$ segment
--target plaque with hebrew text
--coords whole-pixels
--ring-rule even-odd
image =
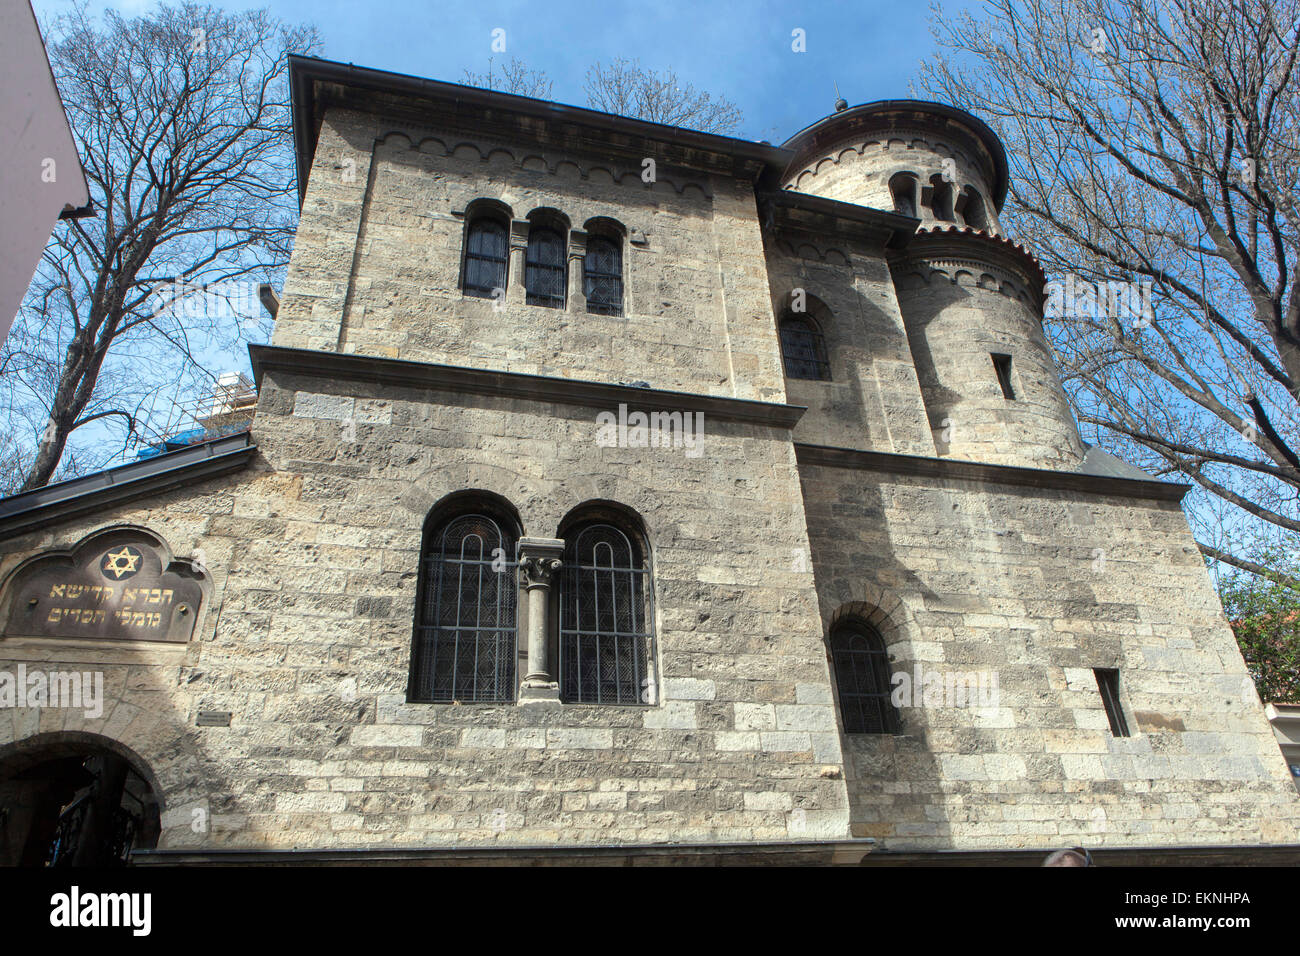
[[[145,537],[122,531],[83,542],[73,553],[61,552],[37,559],[18,571],[11,587],[4,637],[20,636],[125,641],[185,642],[191,639],[203,597],[202,582],[192,569],[164,569],[161,551]]]

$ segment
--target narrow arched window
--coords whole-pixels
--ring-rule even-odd
[[[787,313],[778,327],[786,377],[794,379],[831,380],[830,369],[826,354],[824,340],[820,330],[808,319],[793,313]]]
[[[526,256],[526,272],[525,277],[526,299],[528,304],[563,309],[565,301],[566,281],[566,264],[564,240],[560,233],[548,228],[531,228],[529,234]]]
[[[649,571],[643,562],[639,544],[621,529],[610,524],[597,523],[580,526],[566,536],[560,616],[560,674],[562,699],[574,703],[647,704],[654,702],[649,663],[653,636],[651,620]]]
[[[489,298],[498,298],[503,295],[507,280],[508,238],[505,224],[493,216],[479,216],[470,222],[467,233],[463,286],[463,290],[466,295]]]
[[[974,187],[967,186],[963,191],[964,204],[961,212],[965,224],[973,228],[983,230],[988,228],[988,220],[987,211],[981,194]]]
[[[413,701],[440,702],[508,702],[514,699],[517,648],[516,609],[515,537],[498,519],[483,513],[462,513],[443,522],[427,533],[421,565],[421,581],[408,697]]]
[[[617,316],[623,315],[622,299],[623,295],[622,258],[619,242],[604,237],[590,237],[587,242],[586,254],[584,262],[584,291],[588,312]]]
[[[892,177],[889,184],[895,211],[902,215],[915,218],[917,214],[915,196],[916,192],[917,180],[914,175],[907,173],[899,173]]]
[[[890,699],[891,688],[888,658],[883,641],[875,630],[863,622],[851,619],[837,624],[830,636],[832,663],[845,733],[876,734],[897,733],[899,716]]]
[[[954,220],[954,200],[952,184],[940,175],[936,175],[931,178],[931,210],[933,217],[937,220],[950,222]]]

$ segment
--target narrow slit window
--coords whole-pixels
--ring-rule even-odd
[[[1016,397],[1012,383],[1012,359],[1011,355],[993,353],[991,356],[1005,400],[1015,400]]]
[[[1130,734],[1120,701],[1119,692],[1119,670],[1110,668],[1093,668],[1113,737],[1128,737]]]

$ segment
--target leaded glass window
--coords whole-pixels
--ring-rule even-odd
[[[830,380],[830,368],[826,356],[823,337],[818,329],[808,320],[789,313],[782,321],[780,327],[780,339],[786,376],[795,379]]]
[[[897,733],[898,715],[890,699],[891,688],[888,657],[882,639],[871,627],[858,621],[848,621],[840,624],[832,631],[830,641],[832,661],[845,733],[874,734]]]
[[[491,217],[479,217],[471,222],[468,229],[463,289],[466,295],[494,298],[496,289],[504,290],[507,277],[508,245],[507,231],[503,223]]]
[[[623,314],[622,301],[623,287],[621,253],[619,244],[609,239],[596,237],[588,240],[584,266],[584,291],[589,312],[617,316]]]
[[[562,699],[574,703],[645,704],[654,703],[653,681],[648,668],[652,642],[649,571],[641,564],[638,548],[624,532],[609,524],[590,524],[567,536],[562,578],[560,622],[560,667]]]
[[[527,304],[558,308],[564,308],[566,279],[564,238],[557,232],[543,228],[531,228],[529,234],[526,256],[526,270],[525,283]]]
[[[412,662],[410,700],[433,702],[508,702],[514,700],[517,645],[516,618],[517,589],[514,539],[495,519],[483,514],[465,514],[448,520],[428,538],[422,565],[422,584]]]

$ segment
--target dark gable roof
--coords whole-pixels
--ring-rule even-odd
[[[242,469],[250,462],[256,450],[247,431],[189,446],[185,448],[0,499],[0,539],[36,530],[46,525],[96,512],[108,506],[163,492]]]

